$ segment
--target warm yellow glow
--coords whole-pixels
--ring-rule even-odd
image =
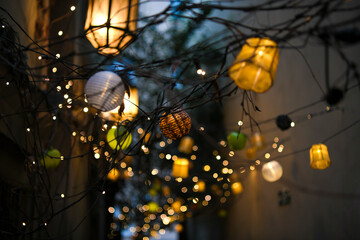
[[[110,0],[89,0],[89,3],[85,25],[86,36],[94,48],[98,49],[99,53],[106,55],[116,55],[120,53],[120,51],[124,49],[132,42],[136,29],[138,10],[138,0],[118,0],[114,1]]]
[[[194,144],[194,140],[190,137],[188,136],[186,136],[182,138],[178,147],[178,149],[179,151],[184,153],[186,154],[190,154],[192,152],[192,148]]]
[[[239,54],[233,64],[229,70],[229,77],[234,80],[239,88],[247,90],[251,90],[255,92],[260,93],[267,91],[272,85],[274,81],[276,71],[279,59],[277,44],[273,41],[269,39],[265,38],[251,38],[246,40],[246,44],[242,48]]]
[[[235,182],[231,185],[231,189],[233,193],[234,194],[236,195],[242,193],[243,191],[243,187],[241,183],[242,182]]]
[[[197,186],[198,184],[198,189],[196,189],[200,192],[204,192],[206,188],[206,185],[204,181],[200,180],[199,182],[198,180]]]
[[[269,162],[264,164],[262,168],[262,175],[265,180],[269,182],[273,182],[277,181],[281,178],[283,174],[283,170],[282,167],[279,162],[275,161],[271,161]]]
[[[181,212],[181,209],[182,203],[181,199],[177,199],[174,203],[171,204],[171,208],[177,213]]]
[[[128,94],[128,93],[125,92],[124,99],[124,110],[120,117],[119,113],[118,115],[120,106],[119,106],[112,110],[106,112],[102,112],[101,115],[104,118],[108,120],[117,121],[122,121],[127,120],[131,121],[137,116],[138,112],[139,99],[138,98],[138,90],[135,88],[130,88],[130,98]],[[138,133],[139,131],[141,129],[138,129]]]
[[[186,178],[188,177],[189,161],[187,159],[183,158],[179,158],[175,160],[173,164],[173,171],[172,173],[173,177],[180,178]]]
[[[329,156],[328,150],[326,145],[320,143],[320,144],[313,144],[310,150],[310,165],[313,169],[317,169],[322,170],[328,168],[331,164],[331,162]]]
[[[107,178],[112,181],[116,181],[120,176],[120,174],[119,170],[115,169],[117,168],[112,168],[114,169],[111,169],[107,175]]]
[[[253,147],[257,150],[263,149],[265,146],[265,142],[264,137],[261,133],[257,132],[252,135],[251,140]]]

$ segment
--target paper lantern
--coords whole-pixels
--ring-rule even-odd
[[[175,140],[180,138],[188,134],[191,128],[191,119],[189,115],[184,111],[174,110],[177,112],[173,113],[170,113],[165,116],[160,117],[159,126],[161,131],[165,137]]]
[[[180,213],[181,212],[182,200],[180,199],[178,199],[171,204],[171,208],[177,213]]]
[[[310,150],[310,165],[313,169],[317,169],[322,170],[328,168],[331,164],[331,162],[329,156],[328,150],[326,145],[320,143],[320,144],[313,144]]]
[[[138,112],[139,99],[138,98],[138,90],[135,88],[130,88],[130,97],[125,91],[123,103],[124,103],[124,109],[121,115],[119,115],[119,110],[120,106],[119,106],[112,110],[106,112],[102,112],[101,115],[104,118],[108,120],[115,121],[122,121],[127,120],[131,121],[137,116]]]
[[[112,181],[117,181],[115,180],[119,179],[120,175],[121,175],[118,169],[114,168],[112,169],[111,169],[107,175],[107,178]]]
[[[183,178],[187,178],[188,176],[189,162],[187,159],[183,158],[179,158],[174,161],[173,166],[172,173],[173,177],[178,178],[178,177]]]
[[[204,181],[201,180],[197,182],[198,187],[198,191],[200,192],[204,192],[206,189],[206,185]]]
[[[249,159],[255,159],[256,157],[256,148],[252,147],[253,148],[248,148],[246,151],[246,157]]]
[[[245,134],[236,132],[233,132],[228,135],[227,139],[229,147],[233,150],[240,150],[244,148],[246,144],[247,138],[247,136]]]
[[[61,155],[58,149],[50,148],[44,155],[41,160],[41,164],[47,168],[48,169],[52,168],[56,168],[60,163],[61,160],[60,159]]]
[[[133,41],[136,33],[136,29],[138,12],[138,0],[89,0],[86,22],[85,23],[85,30],[86,36],[95,49],[96,48],[100,54],[109,55],[117,55]]]
[[[120,126],[117,128],[112,128],[108,131],[107,136],[107,141],[110,147],[115,150],[115,149],[118,150],[121,148],[122,150],[126,150],[130,145],[132,141],[132,136],[130,132],[128,132],[124,126]]]
[[[264,164],[262,168],[262,175],[265,180],[269,182],[274,182],[278,180],[282,177],[283,173],[283,171],[282,167],[279,162],[275,161],[271,161],[269,162]]]
[[[184,153],[186,154],[190,154],[192,152],[192,148],[194,144],[194,140],[190,137],[188,136],[186,136],[182,138],[178,147],[178,149],[179,151]]]
[[[171,194],[171,190],[169,186],[164,186],[162,189],[163,194],[165,197],[169,197]]]
[[[292,121],[288,115],[279,115],[276,119],[276,124],[278,128],[284,131],[285,130],[289,129],[291,126]]]
[[[265,142],[264,137],[261,133],[257,132],[253,134],[251,138],[252,145],[255,149],[260,150],[264,148],[265,146]]]
[[[88,103],[93,107],[99,110],[104,111],[109,111],[114,109],[122,104],[124,97],[125,91],[124,84],[122,80],[118,75],[113,72],[109,71],[102,71],[95,74],[89,78],[85,86],[84,90]]]
[[[149,202],[148,204],[148,208],[149,212],[154,213],[158,211],[159,207],[159,205],[155,202]]]
[[[262,93],[268,90],[273,84],[278,63],[279,59],[279,55],[277,45],[274,41],[266,38],[251,38],[246,40],[246,44],[242,48],[236,59],[232,65],[229,70],[229,77],[234,80],[238,87],[245,90],[251,90],[258,93]]]
[[[231,184],[231,189],[233,194],[236,195],[237,195],[243,192],[243,187],[241,183],[242,182],[235,182]]]

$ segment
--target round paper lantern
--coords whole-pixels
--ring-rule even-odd
[[[182,111],[174,110],[178,112],[172,113],[170,113],[165,116],[160,117],[159,126],[161,131],[165,137],[175,140],[180,138],[188,134],[191,128],[191,119],[189,115],[184,111]]]
[[[243,192],[243,187],[241,183],[242,182],[234,182],[233,184],[232,182],[231,189],[233,194],[236,195],[237,195]]]
[[[252,145],[256,150],[260,150],[264,148],[265,146],[265,142],[264,137],[261,133],[257,132],[253,134],[251,138]]]
[[[157,212],[157,211],[159,207],[159,205],[155,202],[149,202],[148,205],[149,212],[153,213]]]
[[[107,175],[107,178],[112,181],[116,181],[120,176],[121,175],[118,169],[114,168],[112,169],[111,169]]]
[[[291,127],[291,125],[292,121],[288,115],[279,115],[276,119],[276,123],[277,127],[284,131],[285,130],[286,130]]]
[[[246,144],[247,138],[247,136],[245,134],[236,132],[233,132],[228,135],[227,139],[229,147],[233,150],[240,150],[244,148]]]
[[[283,173],[283,171],[282,167],[279,162],[275,161],[271,161],[269,162],[264,164],[262,168],[262,175],[265,180],[269,182],[274,182],[278,180],[282,177]]]
[[[118,75],[113,72],[109,71],[102,71],[95,74],[89,78],[85,86],[84,90],[88,103],[93,107],[101,111],[109,111],[114,109],[122,104],[123,102],[125,91],[124,84],[122,80]]]
[[[182,138],[178,147],[178,149],[179,151],[184,153],[186,154],[190,154],[192,152],[192,148],[194,144],[194,142],[193,138],[189,137],[190,136],[186,136]]]
[[[100,54],[109,55],[117,55],[122,50],[126,48],[134,39],[136,33],[136,29],[138,12],[138,0],[89,0],[87,15],[85,26],[86,36],[95,49],[96,48]]]
[[[60,159],[61,155],[58,149],[51,148],[46,152],[41,160],[41,164],[47,168],[48,169],[52,168],[56,168],[59,164],[61,160]]]
[[[172,173],[173,177],[178,178],[176,177],[186,178],[188,177],[189,163],[189,161],[187,159],[183,158],[179,158],[175,160],[173,164],[173,168]]]
[[[328,150],[326,145],[320,143],[318,144],[313,144],[310,150],[310,165],[313,169],[317,169],[322,170],[328,168],[331,164],[331,162],[329,156]]]
[[[331,88],[328,92],[325,97],[326,102],[331,105],[335,105],[339,103],[343,98],[344,97],[344,93],[341,89],[337,88]]]
[[[115,149],[118,150],[121,148],[122,150],[126,150],[130,145],[132,141],[132,137],[131,133],[128,132],[124,126],[121,126],[117,128],[112,128],[108,131],[107,136],[107,141],[110,147],[115,150]]]
[[[278,63],[279,59],[279,55],[277,45],[274,41],[266,38],[251,38],[246,40],[246,42],[233,64],[229,70],[229,77],[234,80],[238,87],[245,90],[251,90],[258,93],[262,93],[268,90],[273,84]]]

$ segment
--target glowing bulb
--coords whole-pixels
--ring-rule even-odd
[[[63,35],[63,31],[60,30],[58,33],[59,36],[62,36]]]
[[[71,6],[70,9],[71,11],[75,11],[76,9],[76,7],[75,6]]]

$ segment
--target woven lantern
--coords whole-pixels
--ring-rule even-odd
[[[86,83],[84,90],[88,103],[93,107],[104,112],[112,110],[121,105],[123,101],[125,92],[124,84],[121,78],[116,73],[109,71],[102,71],[97,73],[90,77]]]
[[[253,134],[251,138],[252,145],[256,150],[260,150],[264,148],[265,146],[265,142],[264,137],[261,133],[257,132]]]
[[[189,115],[184,111],[178,111],[174,113],[170,113],[160,118],[159,125],[161,131],[165,137],[175,140],[180,138],[188,134],[191,128],[191,119]]]
[[[258,93],[262,93],[267,91],[273,84],[278,63],[279,59],[279,55],[277,45],[274,41],[266,38],[251,38],[246,40],[246,44],[242,48],[236,59],[232,65],[229,70],[229,77],[234,80],[238,87],[245,90],[251,90]]]
[[[182,138],[178,147],[178,149],[179,151],[184,153],[186,154],[190,154],[192,152],[192,148],[194,144],[194,142],[193,138],[189,137],[190,136],[186,136]]]
[[[274,182],[278,180],[282,177],[283,173],[283,171],[282,167],[279,162],[275,161],[271,161],[269,162],[264,164],[262,168],[262,175],[265,180],[269,182]]]
[[[112,110],[106,112],[102,112],[101,115],[104,118],[108,120],[115,121],[120,121],[129,120],[131,121],[137,116],[138,112],[139,99],[138,98],[138,90],[135,88],[130,88],[130,97],[125,91],[124,98],[124,102],[123,100],[124,105],[124,109],[121,115],[119,115],[119,110],[120,106],[119,106]]]
[[[317,169],[322,170],[328,168],[331,164],[331,162],[329,156],[328,150],[326,145],[320,143],[320,144],[313,144],[310,150],[310,165],[313,169]]]
[[[86,22],[85,23],[85,30],[86,36],[94,48],[98,49],[98,53],[105,55],[117,55],[131,43],[134,39],[136,32],[138,9],[138,0],[89,0]]]
[[[188,176],[189,165],[189,161],[187,159],[183,158],[179,158],[175,160],[173,164],[173,168],[172,173],[173,177],[178,178],[178,177],[183,178],[187,178]]]
[[[231,189],[233,194],[236,195],[237,195],[243,192],[243,187],[241,183],[242,182],[235,182],[231,184]]]

